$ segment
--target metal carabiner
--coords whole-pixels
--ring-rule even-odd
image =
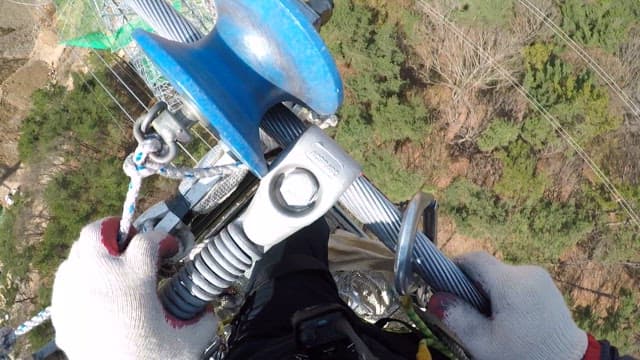
[[[154,120],[158,118],[163,112],[167,110],[167,104],[163,100],[153,105],[146,114],[137,119],[135,123],[134,122],[133,133],[134,137],[139,144],[145,140],[147,136],[147,132]],[[154,162],[166,164],[172,161],[177,156],[177,144],[173,141],[168,141],[161,136],[157,136],[161,139],[162,146],[162,150],[156,153],[150,153],[149,156]]]
[[[400,296],[409,295],[409,285],[413,270],[412,254],[415,242],[417,232],[418,220],[426,213],[427,215],[424,220],[424,233],[435,243],[436,231],[436,216],[437,202],[434,197],[430,194],[419,192],[412,199],[409,203],[404,213],[396,249],[396,255],[394,265],[395,283],[395,287]]]

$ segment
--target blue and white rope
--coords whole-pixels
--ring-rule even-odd
[[[39,313],[30,319],[18,326],[14,333],[18,337],[24,335],[45,322],[50,319],[51,315],[51,307],[47,307],[39,312]]]
[[[147,139],[138,145],[135,151],[126,158],[123,167],[124,172],[130,179],[124,203],[122,216],[121,218],[119,232],[119,242],[125,241],[128,235],[132,224],[136,209],[136,204],[142,184],[142,179],[155,173],[150,169],[146,168],[145,164],[150,153],[160,151],[162,144],[156,139]]]
[[[125,174],[130,177],[130,181],[124,203],[122,215],[119,230],[119,241],[125,241],[131,227],[136,210],[137,199],[139,195],[143,178],[156,174],[165,177],[173,179],[194,179],[211,178],[225,176],[234,173],[240,165],[239,163],[222,166],[218,166],[202,168],[192,168],[178,167],[168,164],[164,164],[156,162],[150,159],[149,154],[160,151],[163,146],[157,138],[148,138],[138,145],[135,151],[126,158],[123,167]]]
[[[50,319],[51,315],[50,311],[52,307],[47,307],[39,312],[38,314],[18,326],[15,330],[8,327],[0,328],[0,359],[7,359],[8,354],[11,352],[16,342],[18,337],[22,336],[39,326]]]

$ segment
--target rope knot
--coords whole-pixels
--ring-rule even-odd
[[[162,143],[156,138],[147,138],[138,145],[134,152],[127,156],[123,165],[123,169],[126,175],[131,178],[142,178],[147,177],[156,173],[156,170],[148,167],[147,163],[152,161],[148,158],[151,153],[155,153],[161,151],[162,147]]]

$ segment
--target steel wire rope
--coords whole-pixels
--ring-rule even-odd
[[[417,3],[426,12],[440,19],[441,22],[447,26],[468,45],[470,46],[493,65],[499,73],[507,79],[517,91],[523,95],[545,119],[576,152],[587,164],[594,172],[602,182],[617,203],[621,206],[635,225],[640,229],[640,218],[629,203],[613,184],[599,167],[579,144],[573,138],[546,108],[539,103],[523,86],[518,83],[516,79],[501,66],[495,62],[493,58],[485,51],[475,44],[459,29],[454,24],[423,0],[418,0]]]
[[[92,49],[92,51],[109,70],[116,78],[127,90],[135,99],[142,108],[146,111],[150,110],[149,109],[144,103],[127,84],[117,73],[118,72],[114,71],[110,64],[108,64],[105,60],[100,54],[100,53]]]
[[[22,2],[14,0],[6,0],[7,2],[12,3],[18,5],[30,6],[37,7],[43,6],[52,3],[52,1],[46,1],[39,3],[32,3]]]
[[[127,117],[132,123],[135,123],[135,121],[131,114],[129,113],[115,97],[111,92],[98,78],[94,72],[90,69],[87,70],[90,74],[102,88],[112,100]]]
[[[522,4],[530,11],[540,18],[543,22],[571,48],[577,53],[579,57],[587,63],[597,75],[601,77],[604,81],[614,92],[618,97],[629,109],[633,115],[640,118],[640,108],[633,100],[615,81],[611,75],[604,69],[576,42],[560,27],[556,24],[541,10],[528,0],[517,0]]]
[[[131,63],[122,57],[113,52],[108,52],[115,64],[117,66],[124,72],[128,74],[129,79],[131,79],[144,94],[147,97],[151,99],[155,98],[155,96],[150,90],[147,85],[137,72]]]
[[[97,100],[100,105],[108,112],[112,120],[116,126],[120,129],[122,134],[125,135],[126,131],[112,110],[107,107],[102,101]],[[94,96],[97,96],[97,92],[95,91],[94,87],[88,86],[88,81],[87,77],[83,77],[83,85],[87,86],[90,90]],[[73,56],[73,62],[77,61],[79,57],[77,52],[77,48],[73,48],[71,51],[71,55]]]

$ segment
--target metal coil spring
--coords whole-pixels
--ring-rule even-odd
[[[263,253],[262,248],[250,241],[244,233],[240,224],[232,222],[211,238],[207,242],[200,252],[163,286],[161,293],[161,299],[165,307],[171,314],[180,319],[187,320],[191,319],[204,310],[207,304],[228,288],[250,268],[254,262],[261,258]]]

